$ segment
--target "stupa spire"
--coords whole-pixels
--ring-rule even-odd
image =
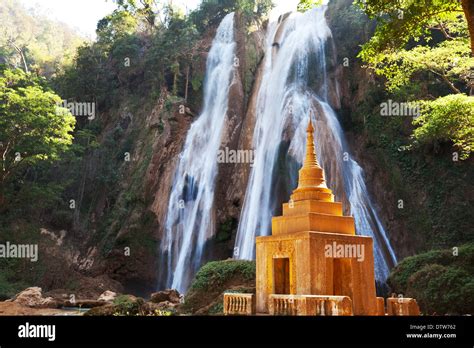
[[[313,134],[314,130],[312,123],[311,117],[310,117],[308,125],[306,132],[307,132],[306,151],[305,159],[303,165],[303,167],[310,167],[315,166],[320,167],[316,156],[314,142],[314,138]]]
[[[311,118],[310,118],[307,129],[307,136],[305,160],[304,160],[302,168],[299,171],[299,181],[298,188],[294,192],[294,193],[302,191],[302,190],[307,191],[322,191],[326,192],[330,195],[330,190],[327,188],[324,176],[323,170],[320,166],[317,160],[316,155],[315,149],[313,131],[314,133],[314,128],[312,124]]]

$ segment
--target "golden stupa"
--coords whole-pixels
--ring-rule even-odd
[[[343,215],[342,203],[334,201],[334,196],[326,184],[323,170],[318,163],[315,152],[313,133],[314,129],[310,119],[307,131],[306,156],[303,165],[299,172],[299,184],[292,194],[288,203],[283,204],[283,215],[272,218],[272,235],[256,237],[256,294],[224,294],[224,313],[229,314],[251,314],[256,313],[280,315],[385,315],[385,300],[376,296],[374,269],[373,242],[372,237],[355,235],[354,217]],[[387,301],[387,312],[392,315],[417,315],[418,307],[413,299],[405,299],[392,298]]]

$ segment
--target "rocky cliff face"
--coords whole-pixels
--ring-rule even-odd
[[[121,178],[117,188],[105,187],[95,193],[91,211],[80,218],[89,221],[87,234],[72,244],[77,245],[77,260],[89,260],[85,269],[78,261],[72,266],[94,278],[105,274],[112,281],[121,283],[127,292],[145,296],[157,288],[164,273],[161,269],[159,245],[163,235],[170,192],[177,163],[188,129],[201,110],[202,88],[190,89],[187,101],[172,95],[165,87],[156,97],[145,96],[141,106],[133,108],[126,100],[105,118],[106,124],[101,135],[102,141],[119,129],[118,145],[129,150],[130,160],[119,162],[118,170]],[[235,72],[230,90],[228,111],[221,145],[221,149],[240,150],[250,150],[256,118],[257,93],[262,79],[266,23],[255,21],[249,24],[240,14],[236,14],[235,27],[237,47]],[[329,78],[339,82],[329,87],[329,102],[339,113],[346,128],[351,129],[352,116],[366,97],[373,79],[355,58],[359,44],[370,35],[371,25],[365,18],[352,31],[356,37],[346,35],[354,23],[343,20],[353,17],[350,0],[331,6],[327,14],[334,38],[334,49],[337,54],[328,54]],[[205,260],[224,259],[232,256],[236,231],[251,167],[248,163],[220,163],[215,196],[215,236],[208,243],[205,254]],[[413,254],[412,243],[402,222],[394,217],[393,208],[388,202],[396,202],[396,196],[390,189],[389,176],[385,175],[376,157],[365,152],[369,139],[362,133],[348,131],[348,138],[356,158],[365,170],[368,187],[380,209],[382,219],[387,225],[391,240],[398,254],[402,256]],[[199,54],[195,57],[192,72],[196,75],[204,76],[207,56],[216,29],[211,27],[199,44]],[[345,57],[349,58],[349,66],[345,68],[341,63]]]
[[[81,254],[88,255],[90,262],[87,272],[95,276],[105,274],[122,284],[127,292],[145,295],[156,289],[162,275],[159,251],[159,245],[163,235],[169,198],[177,162],[189,128],[201,110],[202,88],[189,90],[188,101],[173,95],[164,87],[158,97],[144,101],[144,107],[132,109],[126,101],[107,117],[107,122],[102,135],[103,140],[118,127],[122,129],[119,144],[130,143],[130,160],[119,165],[120,183],[112,202],[109,196],[112,188],[104,188],[104,192],[96,192],[97,198],[89,217],[84,215],[81,219],[90,219],[89,234],[80,244]],[[235,32],[237,45],[236,60],[236,71],[230,91],[228,110],[221,146],[230,150],[249,149],[253,126],[255,98],[252,93],[259,74],[259,64],[263,58],[264,23],[258,22],[247,23],[244,17],[236,13]],[[233,242],[249,170],[249,164],[233,163],[220,163],[216,190],[215,216],[216,236],[208,242],[205,259],[223,259],[232,256]],[[201,41],[192,68],[192,74],[204,77],[207,55],[217,28],[210,28]]]

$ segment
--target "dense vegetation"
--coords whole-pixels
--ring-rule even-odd
[[[414,144],[431,146],[444,142],[451,142],[462,160],[466,160],[474,149],[474,97],[467,94],[474,91],[474,84],[470,72],[474,67],[473,58],[471,52],[468,26],[474,26],[465,19],[470,19],[467,9],[464,17],[461,4],[457,1],[448,1],[426,0],[419,2],[409,2],[401,6],[377,0],[360,2],[361,6],[369,16],[379,21],[375,33],[368,42],[364,44],[359,56],[377,74],[385,78],[388,91],[408,96],[412,105],[421,104],[418,117],[413,121],[418,127],[413,134]],[[431,81],[431,86],[426,85],[426,80]]]
[[[255,277],[256,267],[254,261],[237,260],[230,260],[208,262],[198,272],[186,296],[182,311],[194,313],[201,309],[205,311],[198,314],[222,314],[223,292],[239,292],[250,293],[255,292]]]
[[[217,25],[226,14],[237,10],[247,25],[261,18],[271,7],[270,0],[204,1],[198,9],[186,16],[177,8],[158,1],[118,1],[116,10],[98,22],[96,42],[65,40],[57,25],[26,11],[14,0],[2,3],[2,16],[7,16],[0,26],[5,31],[9,28],[19,31],[1,38],[11,38],[0,43],[2,98],[16,97],[15,104],[1,104],[0,152],[7,156],[0,158],[1,168],[7,168],[18,151],[25,160],[8,174],[8,182],[1,181],[2,203],[0,221],[0,242],[14,236],[16,241],[38,241],[40,227],[68,231],[70,243],[80,248],[97,245],[104,258],[116,248],[131,247],[135,254],[156,255],[156,241],[149,236],[155,229],[153,213],[146,209],[152,198],[143,186],[143,178],[152,156],[152,143],[157,134],[163,133],[165,118],[176,128],[175,114],[179,104],[196,111],[200,110],[206,53]],[[17,277],[21,264],[14,261],[0,270],[0,293],[7,297],[26,285],[42,285],[48,289],[50,284],[37,277]],[[16,133],[15,123],[24,120],[25,131],[38,126],[44,121],[57,120],[65,120],[58,129],[54,122],[41,133],[32,134],[30,144],[27,137],[14,149],[8,140]],[[67,113],[56,113],[61,100],[74,103],[89,103],[95,106],[96,118],[76,117],[74,122]],[[157,104],[163,104],[163,110],[156,128],[145,127],[145,120]],[[132,153],[139,157],[139,165],[130,165]],[[104,205],[96,219],[96,204]],[[10,81],[12,76],[23,84],[13,85]],[[120,230],[126,230],[128,234],[115,238]]]
[[[25,70],[34,72],[43,76],[50,77],[61,71],[65,64],[72,62],[77,47],[82,44],[85,40],[72,30],[62,23],[53,21],[48,19],[41,13],[26,10],[15,0],[3,0],[0,4],[0,64],[6,64],[10,66],[20,67]]]
[[[470,243],[458,248],[443,250],[434,250],[414,256],[405,258],[392,273],[389,279],[389,283],[393,291],[404,296],[416,298],[426,314],[469,314],[474,312],[474,244]]]
[[[425,184],[431,192],[423,210],[427,208],[426,219],[423,213],[411,218],[425,225],[419,228],[425,230],[425,247],[452,247],[472,240],[472,224],[467,207],[472,206],[472,197],[464,185],[472,181],[472,161],[469,160],[474,147],[474,104],[472,72],[474,68],[474,59],[471,53],[469,33],[473,25],[470,21],[470,15],[465,6],[456,1],[441,1],[429,0],[397,6],[393,4],[374,0],[358,3],[368,15],[377,19],[376,33],[363,46],[358,56],[378,75],[384,78],[386,92],[372,90],[372,103],[367,103],[365,107],[377,108],[376,103],[389,98],[399,102],[407,102],[418,108],[418,114],[411,119],[406,117],[391,117],[386,121],[371,114],[368,127],[376,147],[384,148],[400,170],[399,179],[408,177],[414,185]],[[411,202],[406,195],[411,191],[406,190],[404,201]]]
[[[469,245],[474,239],[474,226],[470,211],[473,204],[473,170],[472,155],[474,136],[474,98],[471,94],[472,80],[468,77],[473,66],[467,22],[459,3],[430,1],[408,2],[399,8],[394,2],[378,1],[358,1],[352,6],[346,1],[347,6],[330,8],[339,61],[350,56],[350,65],[345,68],[350,86],[364,98],[348,100],[342,113],[344,128],[360,140],[359,158],[365,163],[366,168],[376,168],[372,175],[383,183],[384,193],[374,192],[383,201],[385,217],[391,234],[404,233],[404,245],[420,255],[402,262],[393,270],[390,282],[392,291],[420,299],[422,311],[426,313],[472,312],[472,306],[461,310],[458,304],[460,297],[460,283],[446,280],[452,275],[473,274],[471,268],[440,270],[439,278],[430,268],[440,265],[444,267],[452,260],[469,260]],[[381,117],[382,105],[390,100],[393,104],[404,103],[418,108],[419,114],[413,117],[394,114]],[[447,258],[444,262],[413,263],[409,260],[423,260],[433,250],[448,249],[443,255]],[[470,281],[468,276],[462,283],[462,293],[470,293]],[[410,287],[398,280],[401,271],[406,279],[413,276]],[[452,257],[451,248],[458,248],[463,251],[457,259]],[[349,30],[353,33],[350,38],[343,34]],[[424,273],[432,276],[429,285]],[[429,296],[440,299],[428,301]],[[377,20],[370,22],[368,16]]]

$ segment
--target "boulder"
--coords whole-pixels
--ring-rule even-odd
[[[59,303],[51,297],[44,298],[42,295],[42,289],[39,287],[31,287],[24,290],[18,294],[12,299],[10,301],[23,306],[35,308],[57,308]]]
[[[91,309],[84,314],[84,316],[113,316],[116,310],[116,306],[112,304],[107,304],[99,307],[95,307]]]
[[[101,294],[98,299],[98,301],[109,302],[113,302],[113,300],[117,297],[117,293],[114,292],[109,290],[107,290]]]
[[[145,312],[152,313],[157,310],[162,311],[174,311],[177,304],[169,302],[170,301],[165,301],[160,303],[148,302],[146,303],[143,308]]]
[[[178,291],[174,289],[168,289],[166,290],[161,291],[153,293],[152,293],[150,297],[150,301],[154,303],[159,303],[167,301],[173,304],[174,304],[180,303],[180,295]]]

